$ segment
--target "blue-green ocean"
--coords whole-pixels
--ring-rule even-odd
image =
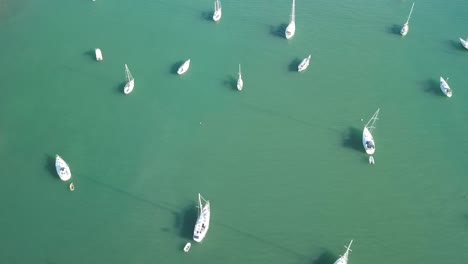
[[[0,205],[0,263],[17,264],[187,263],[222,264],[332,264],[345,250],[343,246],[354,240],[349,264],[442,263],[465,263],[468,256],[468,50],[464,50],[457,38],[468,38],[468,0],[427,0],[415,2],[407,37],[397,33],[407,18],[412,0],[346,0],[340,1],[296,0],[296,35],[287,41],[283,34],[290,17],[292,0],[222,0],[223,15],[218,24],[212,21],[214,0],[0,0]],[[203,243],[193,243],[189,254],[181,250],[192,237],[198,192],[211,202],[211,225]],[[376,141],[375,165],[370,165],[361,142],[362,128],[378,107],[381,111],[373,133]],[[75,191],[57,177],[54,165],[56,153],[70,164]],[[135,88],[129,96],[123,93],[126,63],[135,79]],[[446,98],[439,89],[439,76],[447,77],[454,97]],[[181,61],[191,58],[191,69],[181,77],[174,73]],[[298,74],[297,63],[311,53],[310,68]],[[244,88],[240,93],[235,87],[239,63],[242,67]],[[96,62],[94,48],[101,48],[105,60]]]

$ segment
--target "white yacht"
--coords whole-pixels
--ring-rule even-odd
[[[189,252],[189,251],[191,247],[191,243],[189,241],[187,244],[186,242],[186,246],[185,244],[183,251],[184,249],[184,252]]]
[[[375,123],[378,118],[378,113],[379,115],[380,108],[377,109],[377,110],[365,126],[364,125],[362,140],[364,148],[367,154],[372,155],[374,154],[375,150],[375,142],[372,133],[375,128],[374,125]]]
[[[68,181],[71,177],[72,175],[69,167],[67,163],[58,155],[56,155],[56,160],[55,164],[56,170],[58,175],[62,181]]]
[[[308,55],[308,57],[304,58],[298,66],[298,72],[302,72],[306,70],[308,68],[311,57],[311,55]]]
[[[440,77],[440,88],[445,95],[450,98],[451,96],[452,98],[452,91],[448,84],[444,78]],[[447,79],[448,81],[448,78]]]
[[[333,263],[335,264],[347,264],[348,262],[348,256],[350,251],[353,251],[350,248],[353,241],[352,239],[350,243],[347,248],[345,245],[346,250],[343,256],[342,256]]]
[[[215,0],[214,5],[214,9],[213,20],[216,22],[220,20],[222,16],[222,10],[220,0]]]
[[[197,221],[195,225],[193,237],[194,241],[198,242],[202,242],[203,238],[204,239],[209,228],[210,220],[210,202],[206,200],[199,194],[198,195],[199,202],[198,209],[198,217]],[[203,206],[202,202],[206,203]]]
[[[98,48],[96,48],[95,51],[96,60],[98,61],[102,61],[103,59],[102,53],[100,49]]]
[[[402,36],[406,36],[409,30],[409,21],[413,10],[414,4],[414,3],[413,1],[412,7],[409,14],[408,18],[406,22],[403,26],[400,31],[400,33]]]
[[[238,80],[237,83],[237,88],[240,92],[243,88],[243,82],[241,70],[241,65],[239,64]]]
[[[127,82],[124,88],[124,93],[127,94],[131,93],[133,91],[135,82],[134,83],[134,79],[126,63],[125,66],[126,80]]]
[[[286,39],[290,39],[294,36],[296,28],[295,23],[295,0],[293,0],[292,5],[291,19],[290,22],[287,27],[285,31],[285,35]]]
[[[465,49],[468,49],[468,39],[465,40],[461,38],[459,38],[460,41],[462,45]]]
[[[179,68],[177,72],[179,75],[183,74],[189,69],[191,61],[190,59],[189,59],[185,61]]]

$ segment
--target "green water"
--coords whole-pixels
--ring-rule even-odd
[[[2,79],[0,102],[0,196],[3,211],[0,220],[0,263],[257,263],[332,264],[344,250],[343,245],[354,239],[349,263],[465,263],[468,256],[467,122],[468,53],[458,42],[458,37],[468,37],[467,0],[417,1],[410,24],[409,34],[404,38],[395,33],[406,20],[412,1],[382,1],[296,1],[296,34],[291,41],[284,40],[282,28],[289,20],[291,1],[223,1],[223,19],[217,24],[211,21],[213,1],[158,0],[68,1],[0,0],[0,67]],[[202,244],[194,244],[189,254],[182,253],[182,246],[190,240],[196,216],[195,204],[198,192],[212,202],[211,228]],[[361,144],[362,127],[379,106],[381,110],[374,134],[376,142],[375,166],[370,166]],[[54,155],[59,154],[70,164],[76,189],[73,193],[56,177]],[[122,94],[125,62],[135,78],[135,90],[129,96]],[[455,95],[450,99],[443,96],[438,87],[439,76],[447,77]],[[312,54],[311,66],[302,75],[294,71],[297,60]],[[192,58],[191,69],[181,77],[173,71],[186,58]],[[238,64],[242,63],[244,89],[241,93],[234,89]],[[102,49],[104,61],[95,62],[94,48]]]

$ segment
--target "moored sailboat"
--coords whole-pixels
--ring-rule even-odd
[[[350,243],[347,247],[345,245],[346,250],[343,256],[342,256],[333,263],[335,264],[347,264],[348,262],[348,260],[349,252],[352,251],[350,248],[353,241],[352,239]]]
[[[378,113],[379,115],[380,108],[377,109],[377,110],[365,126],[364,125],[362,140],[364,148],[367,154],[371,155],[374,154],[375,150],[375,142],[372,133],[375,128],[374,124],[378,118]]]
[[[214,20],[216,22],[220,20],[222,16],[222,10],[220,0],[215,0],[214,5],[213,21]]]
[[[58,155],[56,155],[56,159],[55,164],[56,170],[58,175],[62,181],[68,181],[71,177],[72,176],[71,171],[68,164]]]
[[[296,27],[295,24],[295,0],[293,0],[292,3],[292,7],[291,18],[290,22],[287,27],[285,31],[285,35],[286,39],[291,39],[295,34]]]
[[[240,92],[243,88],[243,82],[241,70],[241,65],[239,64],[238,80],[237,81],[237,88]]]
[[[300,72],[304,71],[308,68],[311,57],[311,55],[308,55],[308,57],[304,58],[298,66],[298,72]]]
[[[452,90],[448,84],[446,80],[445,81],[443,77],[440,77],[440,88],[445,95],[450,98],[451,96],[452,98]],[[448,78],[447,79],[448,81]]]
[[[209,228],[210,220],[210,202],[204,199],[201,195],[202,194],[198,194],[199,203],[198,206],[198,217],[197,221],[195,225],[193,237],[194,241],[199,242],[200,242],[204,239]],[[202,202],[204,202],[204,206],[203,204]]]
[[[131,93],[133,91],[135,82],[133,76],[132,76],[130,71],[127,65],[128,64],[125,64],[125,68],[126,80],[127,80],[126,84],[124,88],[124,93],[127,94]]]
[[[179,75],[183,74],[189,69],[191,61],[190,59],[189,59],[185,61],[179,68],[177,72]]]
[[[465,40],[461,38],[459,38],[460,41],[462,45],[465,49],[468,49],[468,39]]]
[[[413,1],[412,7],[411,9],[407,20],[403,26],[400,31],[400,33],[402,36],[406,36],[409,30],[409,21],[414,7],[414,3]]]

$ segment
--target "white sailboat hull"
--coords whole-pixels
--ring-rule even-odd
[[[216,22],[220,20],[222,16],[222,10],[221,5],[219,1],[220,0],[216,0],[214,5],[214,9],[213,20]]]
[[[100,49],[98,48],[95,49],[96,60],[98,61],[102,61],[103,59],[102,53]]]
[[[188,70],[190,66],[191,61],[190,59],[186,61],[185,61],[179,68],[177,72],[179,75],[184,74]]]
[[[285,34],[286,39],[291,39],[295,34],[296,27],[295,25],[295,21],[291,21],[289,25],[288,25],[286,29]]]
[[[402,36],[406,36],[408,34],[409,28],[409,24],[407,23],[406,22],[402,28],[401,27],[400,33]]]
[[[334,262],[334,264],[347,264],[348,262],[347,258],[341,257],[339,259]]]
[[[298,66],[298,72],[302,72],[306,70],[308,68],[311,57],[311,55],[310,55],[306,58],[304,58]]]
[[[375,142],[371,133],[367,127],[364,127],[363,132],[362,140],[364,148],[367,154],[371,155],[374,154],[375,150]]]
[[[452,91],[447,82],[441,77],[440,78],[440,88],[445,95],[450,98],[451,96],[452,98]]]
[[[243,81],[241,76],[239,76],[237,83],[237,88],[240,92],[243,88]]]
[[[127,82],[124,88],[124,93],[127,94],[128,94],[132,92],[134,88],[134,79],[131,79],[131,80]]]
[[[56,170],[58,175],[62,181],[66,181],[70,180],[71,176],[72,176],[71,173],[70,169],[67,163],[58,155],[56,155],[56,160],[55,164]]]
[[[210,222],[210,205],[209,201],[206,201],[205,205],[203,207],[201,201],[201,197],[199,194],[199,215],[197,221],[195,225],[193,237],[194,241],[198,242],[202,242],[206,235],[209,228]]]
[[[466,40],[465,40],[461,38],[459,38],[460,41],[462,45],[465,49],[468,49],[468,39]]]

